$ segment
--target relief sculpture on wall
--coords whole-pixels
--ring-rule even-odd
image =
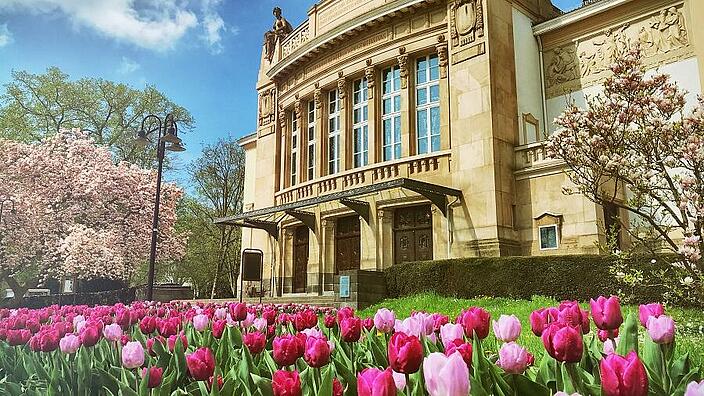
[[[450,29],[453,46],[459,47],[471,44],[478,38],[484,36],[483,10],[481,0],[457,0],[451,7]]]
[[[274,117],[274,103],[276,91],[273,87],[272,89],[266,90],[260,93],[259,100],[259,125],[264,126],[272,122]]]
[[[548,98],[565,94],[599,82],[607,75],[611,65],[618,55],[637,45],[641,48],[646,68],[675,61],[691,56],[691,51],[681,4],[679,7],[672,6],[635,20],[599,32],[545,52],[545,80]]]

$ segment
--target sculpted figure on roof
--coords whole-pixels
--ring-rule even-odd
[[[281,41],[289,34],[293,31],[292,25],[282,16],[281,8],[275,7],[273,10],[273,15],[275,16],[275,20],[272,29],[266,32],[264,36],[265,54],[266,59],[270,62],[272,62],[274,54],[276,42],[277,40]]]

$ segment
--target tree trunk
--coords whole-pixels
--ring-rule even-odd
[[[213,282],[210,299],[214,299],[218,280],[220,274],[221,274],[224,263],[225,235],[225,228],[221,226],[220,231],[219,256],[217,267]]]
[[[23,299],[25,294],[28,290],[33,286],[28,283],[21,286],[14,278],[10,277],[5,277],[5,280],[9,287],[13,290],[14,296],[12,300],[13,303],[19,303]]]

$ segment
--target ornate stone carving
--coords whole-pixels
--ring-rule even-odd
[[[276,88],[270,88],[272,89],[261,92],[259,96],[259,125],[262,126],[267,125],[273,121],[274,117],[274,105],[276,92]]]
[[[408,71],[407,62],[408,64],[408,57],[405,47],[401,47],[399,50],[400,55],[397,58],[399,69],[401,88],[404,89],[407,87]]]
[[[447,78],[448,60],[448,42],[447,44],[444,34],[439,34],[437,40],[438,38],[438,44],[436,44],[436,48],[438,55],[438,60],[440,72],[440,78]]]
[[[272,12],[276,19],[271,30],[266,32],[264,36],[265,56],[270,64],[273,60],[277,40],[281,43],[285,37],[293,31],[291,24],[282,16],[281,10],[279,7],[275,7]]]
[[[337,86],[338,92],[338,97],[340,100],[340,109],[343,109],[344,107],[346,92],[346,81],[343,75],[343,71],[339,71],[338,74]]]
[[[278,114],[279,126],[282,132],[286,130],[286,121],[287,123],[286,116],[286,111],[283,105],[283,104],[280,103],[278,107]]]
[[[373,96],[375,84],[375,70],[372,64],[372,58],[366,60],[366,67],[364,70],[365,78],[367,79],[368,89],[368,98],[373,100]]]
[[[631,21],[608,28],[598,33],[576,40],[572,43],[546,51],[544,56],[546,93],[548,97],[559,96],[598,83],[610,72],[610,67],[618,55],[639,44],[642,53],[644,65],[649,68],[686,58],[692,53],[681,5],[665,8]]]
[[[460,47],[471,44],[484,35],[483,9],[481,0],[457,0],[450,6],[450,28],[452,45],[455,47]]]
[[[309,40],[310,36],[310,32],[309,23],[307,22],[298,28],[289,35],[286,38],[282,43],[281,50],[283,59],[292,53],[302,45]]]
[[[319,110],[320,109],[322,108],[322,91],[318,82],[315,84],[314,97],[315,108]]]
[[[301,108],[302,110],[302,104],[298,94],[295,95],[294,108],[294,112],[296,119],[300,120],[300,119],[302,115]]]

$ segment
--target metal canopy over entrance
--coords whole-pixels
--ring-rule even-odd
[[[314,217],[312,213],[301,211],[300,209],[328,202],[337,201],[353,210],[368,222],[369,218],[369,204],[356,198],[368,194],[395,188],[404,188],[417,193],[429,200],[446,216],[447,208],[447,196],[462,197],[462,192],[457,189],[406,178],[400,178],[370,185],[337,192],[271,207],[263,208],[228,217],[215,219],[213,223],[221,225],[230,225],[263,229],[276,238],[278,237],[278,222],[259,220],[255,218],[283,212],[300,220],[309,228],[314,230]]]

